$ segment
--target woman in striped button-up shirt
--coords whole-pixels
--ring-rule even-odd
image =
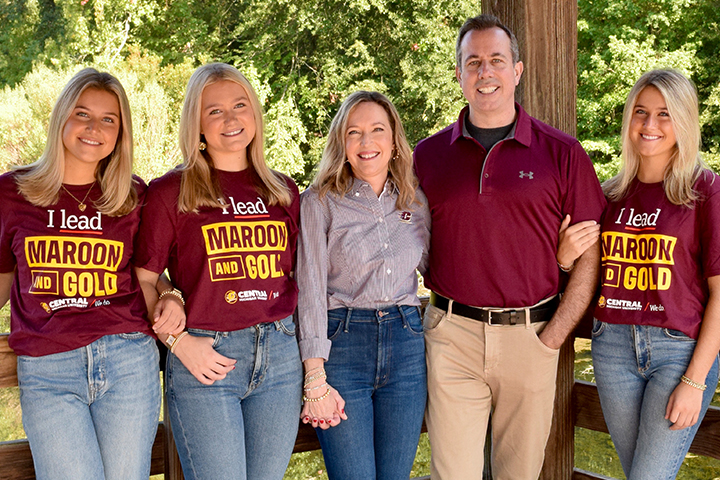
[[[302,419],[316,427],[330,479],[407,479],[413,464],[426,401],[426,375],[423,331],[417,295],[417,269],[424,273],[429,246],[430,217],[425,196],[418,188],[412,169],[412,155],[396,110],[386,97],[378,93],[361,91],[350,95],[342,105],[332,123],[319,171],[311,187],[301,197],[301,230],[298,252],[299,313],[300,347],[306,373]]]

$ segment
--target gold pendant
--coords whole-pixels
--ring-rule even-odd
[[[79,210],[82,212],[84,212],[86,208],[86,205],[84,203],[80,203],[78,206]]]

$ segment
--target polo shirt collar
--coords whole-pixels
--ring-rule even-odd
[[[507,138],[511,138],[517,141],[524,146],[529,147],[531,143],[531,118],[523,108],[516,102],[515,107],[517,114],[516,120],[512,130]],[[465,124],[466,115],[469,110],[469,106],[465,106],[461,111],[458,120],[453,127],[450,143],[454,143],[458,139],[466,136],[467,132]]]

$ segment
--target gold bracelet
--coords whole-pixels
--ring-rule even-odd
[[[323,384],[310,388],[304,388],[304,391],[309,392],[323,387],[327,387],[328,385],[327,383],[323,383]]]
[[[183,306],[185,306],[185,301],[182,295],[182,292],[176,288],[172,288],[174,289],[169,289],[164,291],[159,295],[158,300],[162,299],[165,295],[170,295],[174,296],[179,299]]]
[[[308,379],[305,379],[304,386],[306,387],[311,384],[315,381],[321,379],[326,379],[327,377],[326,373],[323,370],[323,372],[319,374]]]
[[[316,372],[320,371],[324,372],[324,368],[321,366],[312,369],[305,373],[305,374],[304,378],[306,379],[311,376],[315,374]]]
[[[692,380],[683,374],[681,377],[681,381],[686,384],[702,391],[705,391],[708,385],[704,384],[698,383]]]
[[[183,331],[178,335],[172,343],[171,347],[170,348],[170,352],[174,354],[174,350],[175,350],[177,345],[181,339],[185,336],[189,334],[189,332],[187,331]]]
[[[330,387],[328,386],[327,390],[322,396],[314,398],[309,398],[303,394],[302,398],[303,402],[317,402],[322,400],[326,398],[330,395],[331,391],[330,392]]]

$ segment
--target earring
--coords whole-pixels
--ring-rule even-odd
[[[392,160],[395,161],[397,161],[399,158],[399,153],[397,149],[395,147],[393,150]]]
[[[205,151],[207,147],[207,144],[205,142],[201,141],[200,142],[198,147],[200,151]]]

